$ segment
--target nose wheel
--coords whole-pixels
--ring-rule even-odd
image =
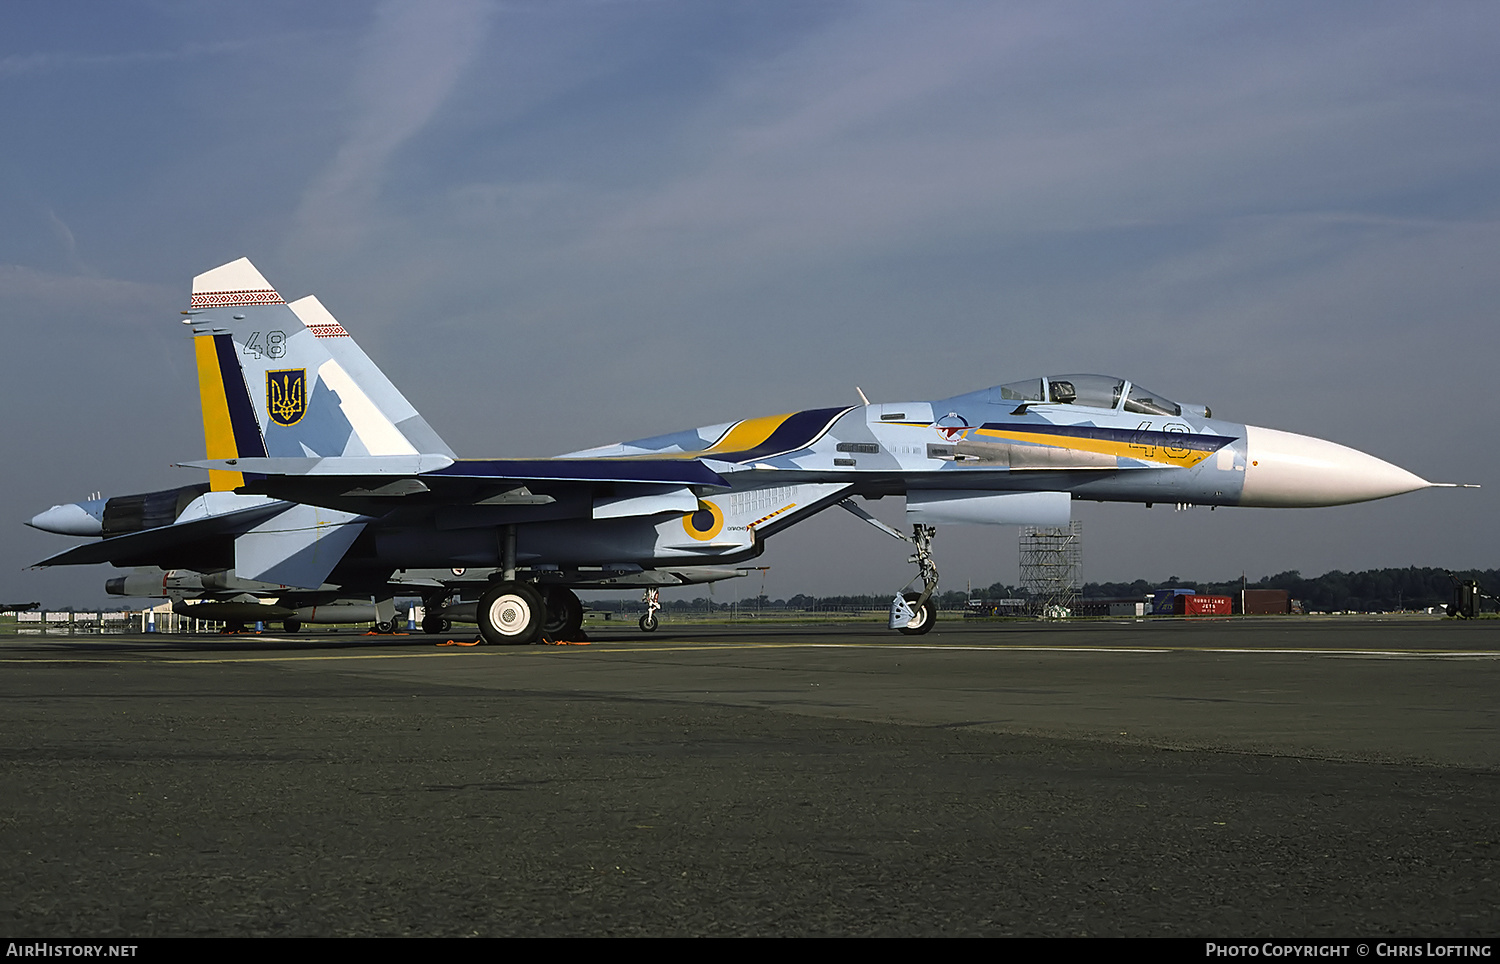
[[[918,566],[918,572],[893,599],[890,608],[889,627],[905,635],[921,635],[930,631],[936,620],[936,607],[932,599],[938,587],[939,576],[933,556],[932,546],[936,531],[935,525],[914,525],[911,537],[906,536],[872,516],[848,498],[838,504],[857,517],[886,533],[913,545],[916,550],[908,561]],[[919,578],[922,582],[922,592],[907,591]]]
[[[653,632],[659,627],[659,621],[656,613],[662,608],[660,602],[660,590],[654,587],[646,589],[643,595],[643,601],[647,607],[647,612],[641,616],[638,622],[639,628],[644,632]]]
[[[911,540],[916,550],[908,561],[918,565],[918,575],[908,582],[907,587],[920,578],[924,586],[920,593],[907,591],[906,586],[892,601],[889,626],[905,635],[921,635],[930,631],[936,620],[936,607],[931,599],[938,587],[938,574],[932,554],[932,544],[937,528],[929,525],[914,525]]]
[[[908,591],[901,594],[893,603],[891,622],[893,627],[904,635],[921,635],[930,631],[936,619],[936,609],[930,598],[924,599],[922,593]],[[905,604],[898,613],[895,601],[899,601]]]

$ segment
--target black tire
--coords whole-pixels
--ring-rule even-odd
[[[289,618],[283,621],[283,627],[285,632],[289,634],[296,634],[301,630],[302,626],[301,620],[294,618]]]
[[[421,626],[423,633],[430,635],[439,635],[448,632],[452,625],[449,620],[436,615],[424,615]]]
[[[385,634],[393,633],[395,629],[395,621],[378,621],[374,624],[373,628],[376,633]]]
[[[654,613],[647,613],[640,617],[638,624],[640,628],[643,632],[653,632],[659,627],[659,621]]]
[[[514,582],[500,582],[495,584],[481,596],[477,607],[480,634],[487,643],[499,645],[525,645],[536,641],[546,620],[546,607],[540,593],[531,585]]]
[[[547,612],[541,635],[544,640],[555,642],[560,641],[577,641],[583,622],[583,606],[578,596],[571,590],[561,587],[549,587],[542,592]]]
[[[907,603],[913,606],[915,615],[907,626],[898,628],[898,632],[905,635],[922,635],[930,631],[936,620],[936,609],[930,597],[919,609],[915,605],[921,597],[921,593],[907,592],[902,595]]]

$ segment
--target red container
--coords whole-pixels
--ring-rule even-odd
[[[1215,615],[1230,616],[1233,611],[1233,601],[1231,597],[1225,596],[1199,595],[1185,595],[1176,597],[1176,613],[1180,615]]]
[[[1244,610],[1246,614],[1287,614],[1291,612],[1289,593],[1285,590],[1245,590],[1244,595]]]

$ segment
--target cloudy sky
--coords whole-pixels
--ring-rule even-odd
[[[170,462],[203,456],[191,350],[179,317],[193,274],[246,255],[288,299],[316,292],[461,455],[528,457],[755,415],[856,401],[856,384],[875,401],[936,398],[1051,371],[1115,372],[1227,418],[1330,438],[1442,481],[1484,482],[1482,491],[1434,490],[1355,507],[1277,512],[1083,504],[1086,579],[1218,578],[1389,566],[1497,567],[1500,530],[1495,371],[1500,341],[1500,8],[1492,3],[898,2],[675,0],[408,3],[10,2],[0,6],[0,322],[5,340],[3,501],[12,520],[0,545],[0,599],[100,603],[108,567],[32,572],[26,565],[71,543],[21,525],[49,504],[196,482]],[[909,575],[903,546],[838,511],[778,535],[763,558],[769,594],[894,591]],[[944,529],[937,545],[946,588],[1017,578],[1014,528]]]

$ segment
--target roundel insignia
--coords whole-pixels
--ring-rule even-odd
[[[711,501],[699,500],[699,510],[682,516],[683,527],[688,535],[699,541],[709,541],[720,533],[724,524],[724,517],[721,509]]]
[[[971,431],[971,427],[966,418],[956,413],[951,412],[932,423],[934,428],[946,441],[952,442],[963,441]]]

